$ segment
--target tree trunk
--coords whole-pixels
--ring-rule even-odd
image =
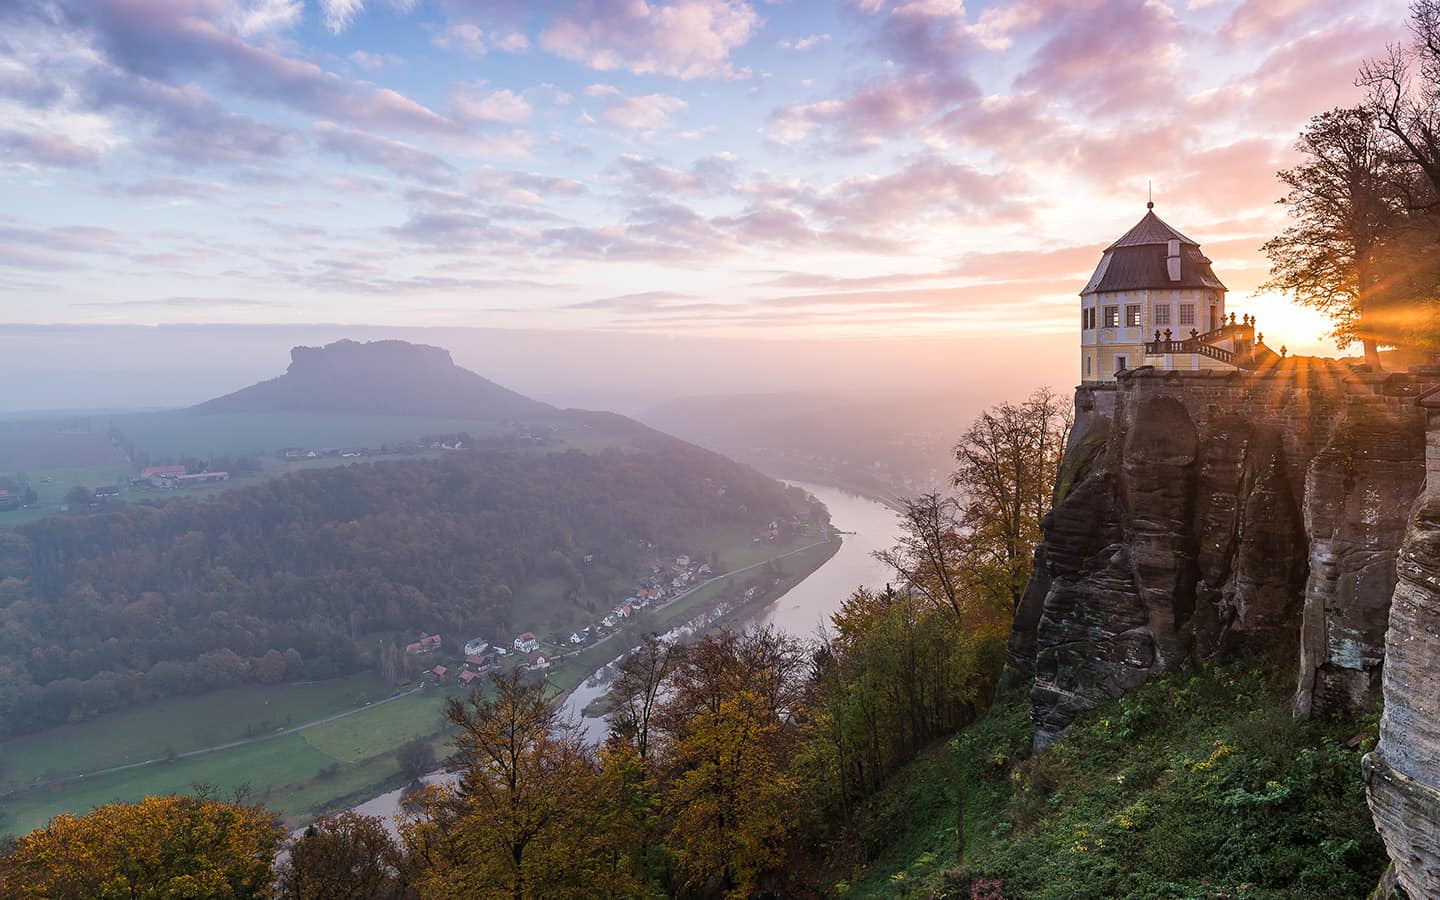
[[[1362,340],[1364,351],[1364,358],[1367,365],[1374,371],[1382,371],[1382,366],[1379,351],[1378,342],[1372,338],[1367,337]]]

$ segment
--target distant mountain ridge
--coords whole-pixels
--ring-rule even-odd
[[[449,352],[443,348],[394,340],[362,342],[345,339],[320,347],[297,346],[291,350],[291,364],[284,374],[183,410],[189,414],[304,412],[489,419],[553,417],[559,410],[506,388],[454,363]]]

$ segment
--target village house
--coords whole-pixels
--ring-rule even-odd
[[[448,667],[441,665],[437,665],[428,671],[433,675],[434,675],[437,681],[444,681],[448,673]]]
[[[532,653],[539,649],[539,644],[538,640],[533,632],[525,632],[515,638],[513,644],[514,648],[517,652]]]
[[[441,650],[442,639],[440,634],[429,635],[422,632],[418,641],[408,644],[405,648],[406,654],[425,654]]]
[[[538,652],[534,652],[529,655],[527,659],[527,664],[530,669],[535,670],[542,670],[550,667],[550,660],[545,654]]]
[[[469,669],[464,669],[459,676],[459,682],[464,686],[468,687],[480,677],[477,673]]]
[[[490,646],[487,641],[481,638],[473,638],[464,645],[463,652],[465,656],[483,655]]]
[[[100,500],[118,498],[120,494],[120,490],[118,486],[109,485],[111,486],[100,486],[95,488],[94,493],[95,500]]]

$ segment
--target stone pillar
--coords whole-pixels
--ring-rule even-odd
[[[1384,709],[1377,748],[1365,757],[1363,769],[1371,812],[1392,861],[1395,880],[1411,899],[1440,897],[1440,391],[1439,387],[1419,400],[1428,413],[1427,484],[1415,507],[1398,562],[1399,582],[1391,605],[1383,677]]]

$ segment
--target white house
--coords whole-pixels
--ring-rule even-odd
[[[1113,381],[1117,372],[1147,364],[1169,369],[1235,368],[1227,359],[1243,351],[1243,334],[1226,332],[1254,328],[1247,323],[1226,328],[1226,289],[1197,243],[1157,217],[1150,202],[1144,217],[1132,228],[1104,250],[1097,268],[1081,293],[1081,375],[1084,382]],[[1215,346],[1223,340],[1232,345],[1228,349]]]
[[[476,656],[483,655],[490,646],[487,641],[481,638],[476,638],[467,642],[463,648],[465,656]]]
[[[514,639],[513,646],[516,651],[529,654],[536,652],[539,648],[538,638],[531,632],[525,632]]]

